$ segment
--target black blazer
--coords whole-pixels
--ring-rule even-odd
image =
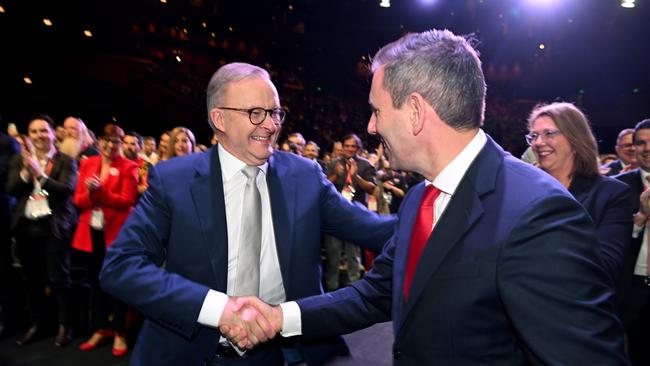
[[[77,162],[72,158],[64,154],[56,153],[53,157],[52,170],[42,188],[49,193],[48,201],[52,214],[52,233],[56,238],[69,243],[76,220],[76,212],[72,203],[72,198],[77,178]],[[20,172],[23,166],[22,155],[17,155],[12,158],[6,187],[8,194],[17,198],[17,204],[12,218],[11,229],[15,230],[19,220],[24,214],[25,206],[28,199],[33,190],[33,181],[24,182],[20,176]]]
[[[619,287],[625,261],[631,250],[632,215],[629,214],[632,209],[630,187],[626,184],[613,178],[596,175],[592,177],[585,177],[577,176],[573,178],[569,189],[570,193],[580,202],[590,215],[596,227],[596,234],[598,247],[604,267],[612,279],[617,291]]]

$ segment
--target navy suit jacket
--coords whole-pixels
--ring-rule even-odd
[[[618,294],[621,285],[621,281],[624,271],[624,264],[631,251],[631,234],[633,225],[631,211],[632,210],[630,188],[627,184],[613,178],[596,175],[592,177],[575,176],[572,180],[569,190],[576,200],[582,204],[591,217],[596,227],[596,232],[598,247],[604,267],[612,279]]]
[[[170,160],[152,167],[149,172],[149,187],[125,224],[113,245],[109,247],[100,277],[101,285],[106,291],[143,312],[147,318],[140,333],[131,362],[136,365],[198,365],[214,354],[220,335],[217,329],[202,326],[196,321],[209,288],[226,293],[228,246],[224,193],[218,151],[215,146],[208,152]],[[321,280],[321,230],[344,239],[377,248],[390,238],[395,227],[395,218],[379,216],[345,200],[325,177],[316,163],[295,155],[276,151],[270,157],[267,177],[278,256],[287,299],[291,300],[322,293]],[[337,338],[302,348],[308,363],[317,364],[346,346]]]
[[[395,365],[523,365],[527,364],[568,365],[622,365],[628,362],[624,352],[622,327],[614,312],[612,288],[598,257],[594,227],[583,207],[553,178],[538,169],[513,158],[489,138],[487,143],[469,168],[430,237],[416,270],[407,301],[403,295],[403,283],[412,228],[425,187],[421,183],[410,190],[400,208],[398,229],[376,261],[372,271],[361,280],[346,288],[320,296],[300,300],[303,337],[307,338],[349,332],[389,318],[393,319],[395,339],[393,353]]]

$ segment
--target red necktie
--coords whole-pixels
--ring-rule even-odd
[[[441,191],[432,185],[428,185],[425,189],[420,205],[419,211],[416,219],[414,223],[408,257],[405,277],[403,289],[405,299],[407,298],[411,282],[421,255],[425,247],[432,230],[434,219],[434,203]]]

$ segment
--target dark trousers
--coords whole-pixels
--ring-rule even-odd
[[[124,335],[126,328],[126,305],[118,300],[113,298],[102,290],[99,283],[99,274],[101,270],[106,251],[104,235],[104,231],[100,231],[91,229],[91,233],[93,244],[93,249],[92,253],[84,253],[82,259],[87,270],[87,278],[84,280],[91,286],[92,292],[92,308],[91,329],[103,329],[112,328],[116,332]],[[113,315],[112,324],[108,321],[111,313]]]
[[[56,301],[57,306],[58,320],[60,324],[68,325],[69,321],[70,287],[70,248],[68,243],[57,238],[52,235],[51,217],[38,220],[20,219],[15,231],[16,247],[17,255],[23,266],[25,275],[28,304],[32,324],[40,321],[42,317],[45,294],[45,289],[49,286]]]
[[[650,366],[650,287],[645,282],[643,276],[634,275],[629,290],[626,294],[622,314],[622,316],[626,330],[628,349],[633,365],[638,366]]]

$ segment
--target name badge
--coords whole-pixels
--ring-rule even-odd
[[[104,215],[102,210],[100,209],[94,209],[91,214],[90,225],[93,229],[98,230],[103,230],[104,228]]]

